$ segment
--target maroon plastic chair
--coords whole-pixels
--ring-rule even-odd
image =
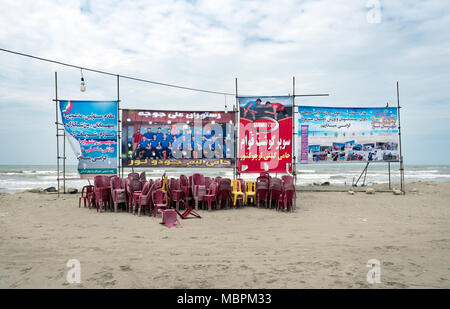
[[[289,175],[284,175],[281,177],[283,185],[288,184],[292,184],[294,183],[294,179],[293,176]]]
[[[136,199],[139,195],[139,194],[142,190],[142,183],[137,179],[128,178],[127,180],[127,184],[128,204],[128,212],[131,212],[133,208],[134,208],[136,203]]]
[[[180,175],[180,189],[184,191],[184,197],[186,201],[186,203],[189,203],[192,198],[192,196],[191,187],[190,187],[188,178],[184,175]]]
[[[208,203],[208,211],[211,211],[212,209],[212,202],[214,202],[217,210],[217,191],[218,185],[216,182],[212,182],[209,187],[206,195],[203,196],[203,200]]]
[[[84,206],[85,209],[86,207],[86,201],[90,209],[92,207],[90,206],[95,204],[95,199],[94,186],[92,185],[87,185],[82,188],[81,194],[79,198],[79,209],[81,206],[81,200],[83,200]]]
[[[149,213],[151,216],[152,198],[152,194],[154,190],[155,185],[147,181],[143,188],[141,193],[139,194],[138,201],[138,216],[140,216],[141,210],[142,208],[144,215],[145,213],[145,207],[148,206],[149,208]],[[134,213],[134,207],[136,206],[133,206],[133,215]]]
[[[107,184],[108,178],[102,175],[98,175],[94,177],[94,191],[97,210],[98,211],[102,212],[104,207],[106,211],[106,209],[110,201],[110,197],[109,192],[110,188]]]
[[[127,177],[128,178],[134,179],[138,180],[140,177],[141,176],[137,173],[133,172],[131,173],[129,173]]]
[[[170,200],[175,203],[175,209],[179,211],[179,205],[180,201],[184,200],[185,193],[180,187],[180,181],[179,179],[171,178],[169,181],[169,192]]]
[[[163,208],[167,209],[168,207],[168,196],[166,191],[160,190],[156,190],[154,191],[153,192],[153,197],[152,195],[153,201],[154,217],[158,216],[157,215],[158,209]]]
[[[206,188],[209,189],[210,186],[213,181],[214,180],[210,177],[204,177],[204,180]]]
[[[216,176],[214,181],[218,184],[221,182],[219,181],[223,178],[221,176],[217,176],[217,178]]]
[[[205,177],[201,174],[200,173],[196,173],[192,175],[192,195],[194,200],[195,206],[195,210],[198,210],[198,206],[199,202],[203,201],[203,197],[206,193]]]
[[[269,192],[269,183],[267,182],[257,182],[255,186],[256,196],[256,205],[259,209],[260,205],[260,202],[263,201],[267,207],[268,194]]]
[[[114,205],[114,212],[117,212],[117,208],[119,203],[127,203],[126,190],[126,185],[125,180],[117,176],[115,176],[110,179],[110,184],[112,201]]]
[[[145,171],[144,171],[140,173],[139,178],[140,181],[145,183],[146,181],[147,183],[146,175]]]
[[[225,202],[226,207],[228,208],[231,203],[232,199],[231,198],[231,180],[229,179],[222,179],[219,184],[217,190],[217,201],[216,208],[218,205],[221,209],[224,202]]]
[[[279,201],[282,200],[283,188],[281,183],[281,179],[272,178],[270,182],[269,193],[269,202],[266,208],[272,208],[272,205],[275,201],[275,209],[277,206]]]
[[[283,187],[282,199],[280,199],[277,206],[277,210],[279,210],[284,207],[284,211],[290,211],[295,209],[296,199],[296,193],[294,184],[285,184]]]

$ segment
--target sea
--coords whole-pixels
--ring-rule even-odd
[[[57,187],[57,171],[55,165],[0,165],[0,192],[12,193],[19,191],[35,188]],[[350,164],[297,165],[297,185],[304,186],[328,182],[332,185],[350,185],[358,179],[364,169],[365,164],[354,163]],[[450,181],[450,165],[405,165],[405,182],[433,181],[438,182]],[[177,177],[181,174],[190,175],[197,172],[201,172],[206,176],[214,177],[219,176],[233,178],[233,169],[206,169],[200,170],[175,168],[167,169],[155,168],[157,169],[134,169],[135,173],[145,171],[148,178],[159,179],[164,172],[170,177]],[[389,183],[388,163],[375,163],[368,166],[365,183],[369,184]],[[66,165],[66,184],[66,188],[72,187],[79,189],[90,182],[86,179],[79,179],[76,165]],[[399,163],[391,163],[391,183],[400,183]],[[255,180],[258,174],[241,174],[242,179]],[[125,168],[124,176],[133,171]],[[362,184],[364,179],[363,175],[357,184]],[[64,183],[60,181],[60,187]]]

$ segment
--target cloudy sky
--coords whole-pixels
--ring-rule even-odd
[[[308,105],[335,106],[385,106],[386,102],[396,105],[396,81],[400,81],[401,114],[404,156],[407,164],[450,164],[450,0],[418,1],[375,0],[245,1],[102,1],[31,1],[1,0],[0,23],[0,47],[88,67],[169,83],[234,93],[234,78],[238,77],[238,89],[240,94],[279,95],[292,93],[292,77],[296,76],[296,93],[330,93],[330,97],[301,99],[296,102]],[[85,94],[79,91],[80,71],[0,52],[0,139],[1,145],[0,164],[51,164],[55,162],[55,137],[54,72],[59,71],[59,98],[91,100],[116,99],[116,79],[84,71],[87,87]],[[122,108],[177,109],[221,109],[226,101],[233,104],[234,98],[179,90],[123,80],[121,84]]]

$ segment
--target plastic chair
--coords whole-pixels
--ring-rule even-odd
[[[283,185],[288,184],[292,184],[294,183],[294,179],[293,176],[289,175],[284,175],[281,177]]]
[[[224,201],[225,201],[227,208],[231,200],[231,180],[229,179],[222,179],[219,184],[218,186],[217,193],[217,197],[216,202],[217,200],[218,204],[216,204],[216,209],[218,205],[221,209]]]
[[[119,203],[127,203],[126,192],[126,187],[125,180],[119,177],[115,176],[110,179],[111,195],[114,206],[114,212],[117,212],[117,208]]]
[[[153,200],[154,218],[155,216],[156,218],[158,209],[163,208],[168,208],[168,202],[167,193],[166,191],[158,190],[154,190],[152,196]]]
[[[159,209],[159,213],[160,211],[162,215],[162,220],[161,224],[167,225],[166,226],[169,228],[176,226],[177,228],[182,226],[181,225],[181,224],[177,217],[177,211],[172,209]]]
[[[83,200],[84,206],[85,209],[86,207],[86,200],[88,203],[88,207],[91,208],[91,205],[95,204],[95,199],[94,186],[92,185],[87,185],[82,188],[81,194],[79,198],[79,209],[81,206],[81,200]]]
[[[144,186],[141,193],[139,194],[138,201],[138,216],[140,216],[141,209],[143,209],[143,213],[145,214],[145,206],[149,206],[149,215],[151,215],[152,199],[152,194],[154,190],[154,185],[149,182],[147,182]],[[133,215],[134,213],[134,209],[135,205],[133,205]]]
[[[103,211],[103,207],[105,207],[105,211],[109,203],[109,200],[110,196],[108,190],[109,192],[110,188],[107,184],[108,178],[102,175],[98,175],[94,177],[94,191],[97,210],[98,211],[102,212]]]
[[[254,205],[255,203],[256,194],[255,187],[255,182],[253,181],[248,181],[246,182],[245,199],[244,197],[246,206],[248,203],[248,199],[251,198]]]
[[[296,192],[294,184],[286,184],[283,186],[283,190],[282,199],[280,199],[277,206],[277,210],[280,210],[284,205],[284,210],[286,211],[290,211],[295,209],[296,199]]]
[[[241,200],[242,201],[242,205],[244,205],[244,193],[242,190],[242,184],[240,180],[233,180],[232,183],[232,190],[231,194],[233,197],[233,206],[236,207],[237,200]]]
[[[267,182],[257,182],[255,186],[256,195],[255,193],[256,201],[256,205],[259,209],[260,205],[261,200],[262,201],[267,205],[268,194],[269,190],[269,183]]]
[[[211,178],[212,177],[204,177],[204,180],[206,189],[209,189],[210,186],[213,181]]]
[[[169,181],[169,196],[171,201],[176,203],[175,204],[175,209],[179,211],[179,202],[184,199],[185,195],[185,191],[181,190],[180,183],[179,179],[171,178]]]
[[[184,191],[184,196],[187,204],[188,202],[188,205],[192,197],[191,189],[188,178],[184,175],[180,175],[180,189]]]
[[[203,196],[203,200],[208,203],[208,211],[211,211],[212,206],[212,202],[215,202],[216,210],[217,208],[217,204],[216,200],[217,196],[217,190],[218,184],[215,182],[214,182],[210,184],[207,194]]]
[[[140,192],[141,192],[143,187],[141,182],[137,179],[129,178],[127,180],[127,184],[126,189],[127,187],[128,201],[128,212],[131,212],[132,208],[134,208],[136,203],[136,197],[138,197]]]
[[[266,208],[272,208],[272,205],[274,201],[277,208],[277,206],[278,202],[283,199],[282,198],[283,188],[281,182],[281,178],[280,181],[273,181],[273,179],[271,179],[271,181],[269,189],[269,202]]]
[[[144,171],[139,175],[139,179],[140,181],[145,183],[146,181],[147,183],[146,176],[146,172]]]
[[[133,173],[129,173],[127,177],[127,178],[139,180],[140,176],[138,173],[132,172]]]
[[[195,209],[198,210],[198,205],[200,201],[203,201],[203,197],[206,193],[206,190],[205,179],[203,175],[198,173],[196,173],[192,175],[192,194],[194,201],[195,205]]]

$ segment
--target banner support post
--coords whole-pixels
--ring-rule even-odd
[[[56,71],[54,75],[55,81],[55,106],[56,116],[55,120],[56,130],[56,149],[57,155],[56,153],[57,161],[57,186],[58,198],[60,194],[59,187],[59,180],[60,175],[59,164],[59,142],[58,137],[59,139],[58,117],[58,96],[57,77],[57,73]]]
[[[391,182],[391,175],[390,162],[388,162],[388,171],[389,183],[389,187],[390,191],[392,189]]]
[[[400,165],[400,182],[401,190],[403,194],[406,194],[404,182],[404,168],[402,152],[402,146],[401,133],[400,114],[400,109],[401,109],[399,97],[399,84],[398,80],[396,84],[397,92],[397,99],[398,119],[398,125],[399,145]]]
[[[235,105],[234,109],[235,113],[235,129],[236,131],[234,135],[235,135],[235,161],[234,176],[234,180],[236,179],[238,175],[240,175],[238,171],[238,165],[240,164],[238,156],[239,152],[238,148],[239,146],[239,137],[238,139],[239,132],[239,128],[240,126],[238,117],[239,115],[238,91],[238,82],[236,77],[235,80]]]
[[[120,82],[119,84],[120,77],[121,76],[117,75],[117,137],[118,141],[117,146],[117,156],[118,160],[117,169],[117,174],[120,178],[121,174],[120,172],[121,170],[121,134],[120,127],[119,127],[121,123],[120,116]]]
[[[293,104],[292,109],[292,130],[293,135],[292,138],[292,159],[293,157],[292,166],[292,171],[294,178],[294,185],[296,189],[297,180],[296,159],[296,153],[299,149],[295,149],[296,142],[295,135],[296,135],[295,128],[295,114],[296,116],[295,107],[295,76],[293,76],[293,96],[292,100]]]

